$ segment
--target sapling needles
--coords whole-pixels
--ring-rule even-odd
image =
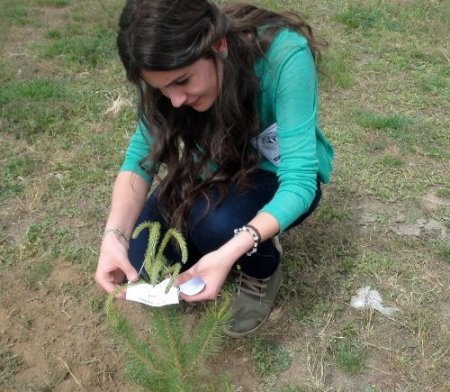
[[[166,392],[177,391],[181,392],[196,391],[226,391],[231,390],[228,381],[206,373],[204,365],[206,360],[219,351],[224,338],[223,327],[226,322],[229,308],[229,301],[227,297],[220,303],[214,302],[207,306],[201,317],[191,328],[187,328],[186,317],[178,306],[168,306],[160,308],[146,307],[145,315],[149,326],[143,331],[137,331],[129,319],[120,312],[115,302],[116,294],[124,288],[121,286],[109,295],[105,303],[105,311],[112,331],[119,345],[127,356],[125,369],[129,377],[135,382],[148,390]],[[186,243],[181,233],[174,229],[169,229],[161,239],[161,225],[156,222],[144,222],[137,227],[133,233],[132,238],[136,238],[147,228],[149,235],[143,266],[151,284],[156,285],[169,274],[171,278],[167,290],[171,287],[181,269],[181,265],[186,263],[188,254]],[[180,262],[169,263],[164,255],[164,251],[172,238],[180,248]]]

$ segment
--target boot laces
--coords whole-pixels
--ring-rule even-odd
[[[271,278],[261,279],[254,278],[241,272],[239,276],[238,294],[242,292],[258,297],[260,300],[266,296],[265,290],[267,287],[267,281]]]

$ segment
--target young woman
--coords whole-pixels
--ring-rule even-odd
[[[121,16],[117,41],[120,56],[128,78],[137,87],[139,122],[128,147],[125,159],[114,185],[111,209],[102,243],[96,275],[96,282],[109,293],[125,279],[135,281],[142,264],[148,237],[143,233],[135,240],[129,240],[134,227],[144,221],[160,221],[164,228],[175,227],[181,230],[188,241],[189,262],[176,281],[176,286],[198,275],[206,282],[206,288],[193,297],[182,296],[186,302],[215,299],[233,266],[239,272],[239,288],[232,306],[230,321],[225,331],[230,336],[239,337],[255,331],[267,318],[282,281],[278,235],[300,223],[316,208],[321,196],[320,183],[328,183],[331,172],[332,148],[319,129],[317,121],[317,82],[315,61],[319,56],[318,46],[309,26],[301,19],[291,14],[279,14],[249,5],[239,5],[221,9],[206,0],[128,0]],[[158,178],[154,191],[147,197],[154,178]],[[176,250],[170,250],[167,258],[176,260]]]

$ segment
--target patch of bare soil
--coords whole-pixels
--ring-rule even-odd
[[[91,309],[90,299],[96,297],[91,280],[79,266],[65,263],[56,263],[52,275],[35,290],[30,289],[14,268],[2,277],[2,305],[0,309],[0,318],[1,322],[0,337],[1,346],[17,354],[19,360],[15,375],[2,386],[2,390],[19,391],[39,391],[43,390],[62,391],[84,390],[89,391],[127,391],[131,390],[119,378],[120,360],[108,337],[100,312]]]

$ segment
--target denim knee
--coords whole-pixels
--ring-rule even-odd
[[[228,211],[221,208],[215,208],[208,211],[208,215],[195,217],[190,225],[189,236],[192,241],[200,252],[204,254],[208,253],[217,249],[233,237],[235,228],[240,227],[246,222],[241,219],[242,217],[233,214]],[[191,214],[193,219],[196,214]]]

